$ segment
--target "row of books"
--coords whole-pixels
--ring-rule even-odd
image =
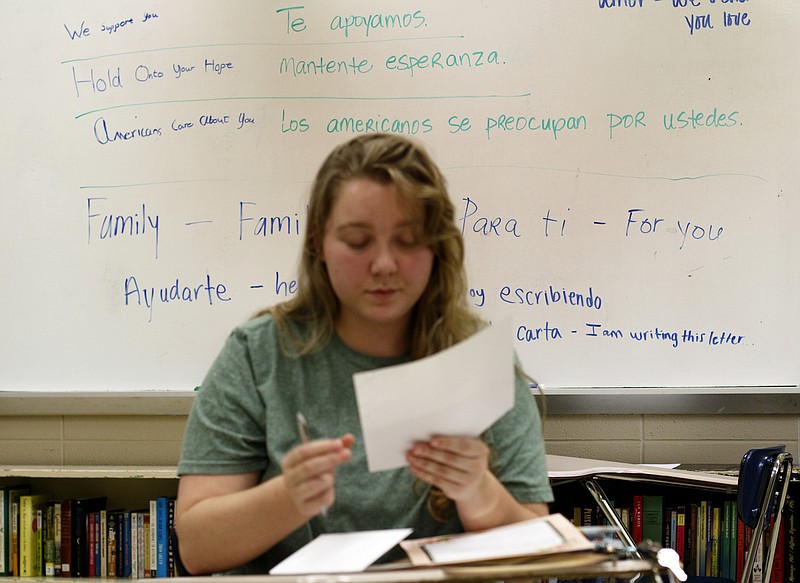
[[[649,539],[677,552],[687,574],[691,576],[719,577],[738,581],[741,577],[751,533],[738,517],[736,499],[706,499],[677,504],[661,495],[634,495],[625,506],[615,506],[615,512],[636,543]],[[779,532],[775,558],[769,582],[763,579],[761,566],[765,549],[757,551],[754,575],[754,583],[792,583],[797,581],[796,566],[800,559],[800,549],[795,531],[795,500],[789,497]],[[579,526],[608,524],[600,509],[591,506],[573,507],[573,523]]]
[[[176,576],[175,563],[170,533],[174,519],[174,498],[162,497],[149,501],[148,507],[140,510],[107,509],[107,497],[54,500],[43,494],[32,494],[29,485],[0,487],[0,575],[29,577],[151,578]]]

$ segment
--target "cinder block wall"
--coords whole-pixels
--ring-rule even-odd
[[[0,465],[52,465],[173,466],[178,462],[183,431],[191,401],[191,397],[175,401],[158,400],[143,406],[140,397],[131,403],[116,401],[99,404],[95,401],[60,403],[56,400],[41,399],[36,403],[0,398]],[[549,414],[543,419],[547,453],[632,463],[738,464],[744,452],[751,447],[784,443],[796,458],[800,456],[800,414],[692,414],[639,414],[619,415],[597,414]]]
[[[600,459],[630,463],[669,463],[738,465],[744,453],[750,448],[781,443],[797,458],[800,451],[800,415],[746,415],[696,415],[555,415],[545,417],[544,429],[547,451],[551,454]]]
[[[186,421],[186,416],[92,415],[80,416],[48,415],[44,416],[0,416],[0,465],[60,465],[164,466],[177,465],[184,426]]]

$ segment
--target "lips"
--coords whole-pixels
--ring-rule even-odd
[[[377,289],[368,291],[369,295],[377,299],[383,300],[387,299],[391,297],[396,293],[396,289],[385,289]]]

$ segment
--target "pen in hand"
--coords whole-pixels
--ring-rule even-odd
[[[307,421],[302,412],[297,412],[296,416],[297,432],[302,443],[307,443],[311,441],[310,430]],[[321,506],[320,514],[324,519],[327,515],[327,507]]]

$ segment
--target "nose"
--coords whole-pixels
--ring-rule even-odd
[[[387,244],[381,244],[376,247],[374,256],[373,256],[370,267],[371,271],[374,275],[381,275],[392,274],[397,271],[397,262],[394,251],[391,245]]]

